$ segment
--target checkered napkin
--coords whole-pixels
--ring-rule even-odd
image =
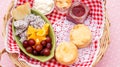
[[[100,46],[99,41],[102,35],[104,28],[103,30],[104,26],[104,5],[103,0],[82,0],[79,2],[81,2],[87,5],[90,9],[90,13],[88,17],[85,22],[86,25],[90,28],[93,35],[93,39],[91,45],[85,48],[81,49],[79,49],[79,54],[80,54],[76,62],[77,63],[75,63],[69,66],[80,67],[91,67],[96,58],[97,53],[98,55],[99,48]],[[12,23],[11,21],[12,17],[8,22],[6,29],[7,34],[6,37],[6,50],[11,53],[18,53],[19,55],[19,59],[25,61],[27,63],[40,66],[43,67],[69,67],[64,65],[63,65],[59,63],[54,59],[56,58],[53,58],[50,60],[46,62],[44,62],[44,63],[34,59],[27,56],[22,52],[21,52],[19,48],[14,40],[12,30]],[[58,12],[56,12],[58,11],[54,9],[52,13],[48,15],[47,16],[47,17],[50,21],[54,29],[56,36],[56,40],[57,44],[56,44],[57,46],[59,42],[66,40],[68,40],[68,38],[69,34],[68,34],[70,30],[75,24],[66,20],[65,21],[65,16],[67,15],[63,14],[62,14]],[[31,4],[31,8],[33,4],[33,0],[17,0],[17,6],[22,4],[26,2],[28,2]]]

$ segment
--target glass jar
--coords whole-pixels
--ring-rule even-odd
[[[66,17],[67,19],[68,20],[73,22],[77,24],[81,23],[85,23],[84,22],[88,15],[90,8],[89,10],[89,6],[88,8],[85,4],[78,2],[74,2],[70,8],[69,9]]]
[[[66,13],[70,7],[72,3],[72,0],[54,0],[55,4],[55,6],[56,10],[62,13]]]

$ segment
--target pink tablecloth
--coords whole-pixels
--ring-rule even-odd
[[[111,43],[109,47],[101,61],[95,66],[98,67],[120,67],[120,56],[119,58],[120,54],[120,48],[119,50],[120,46],[119,44],[120,38],[118,37],[120,37],[119,33],[120,27],[120,23],[118,22],[120,17],[120,12],[116,12],[120,10],[120,3],[119,5],[120,0],[109,0],[111,1],[107,1],[107,10],[108,12],[111,25],[110,29],[111,33],[110,31],[111,41]],[[1,46],[0,44],[0,49],[3,49],[4,47],[4,40],[2,36],[2,32],[3,26],[2,27],[3,23],[2,25],[3,19],[3,17],[11,0],[0,0],[0,23],[1,21],[0,26],[0,30],[1,28],[0,33],[0,39],[1,37],[0,42]],[[0,62],[0,65],[2,65],[2,67],[15,67],[11,62],[11,61],[7,55],[5,54],[1,56],[3,57],[2,58]]]

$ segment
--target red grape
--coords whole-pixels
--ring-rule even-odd
[[[47,48],[46,47],[43,51],[43,53],[45,56],[49,56],[50,54],[50,50]]]
[[[46,38],[46,41],[47,43],[51,43],[51,39],[48,35]]]
[[[46,46],[47,43],[46,40],[42,40],[41,43],[42,46]]]
[[[26,50],[28,53],[32,53],[33,49],[33,48],[29,46],[29,47],[26,48]]]
[[[36,51],[41,51],[43,47],[41,44],[39,45],[38,45],[35,47]]]
[[[46,48],[51,49],[52,48],[52,44],[51,43],[47,43]]]
[[[44,55],[44,50],[43,48],[40,52],[40,55]]]
[[[35,40],[34,39],[30,39],[29,38],[28,43],[30,46],[34,46],[35,44]]]
[[[25,40],[24,42],[23,40],[23,47],[25,48],[29,46],[28,41],[29,40]]]
[[[33,50],[33,55],[38,55],[38,52],[35,50]]]

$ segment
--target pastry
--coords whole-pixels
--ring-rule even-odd
[[[77,26],[76,24],[70,32],[70,41],[75,44],[78,48],[83,48],[88,46],[91,42],[92,38],[92,34],[90,30],[86,25],[82,24],[78,24]]]
[[[73,64],[76,60],[78,56],[78,50],[76,46],[72,43],[68,42],[64,42],[60,43],[56,49],[55,56],[57,61],[62,64],[67,65]]]
[[[30,8],[30,4],[28,3],[23,4],[25,5],[21,5],[16,8],[12,10],[12,16],[15,18],[13,19],[20,20],[24,19],[27,15],[31,13]]]

